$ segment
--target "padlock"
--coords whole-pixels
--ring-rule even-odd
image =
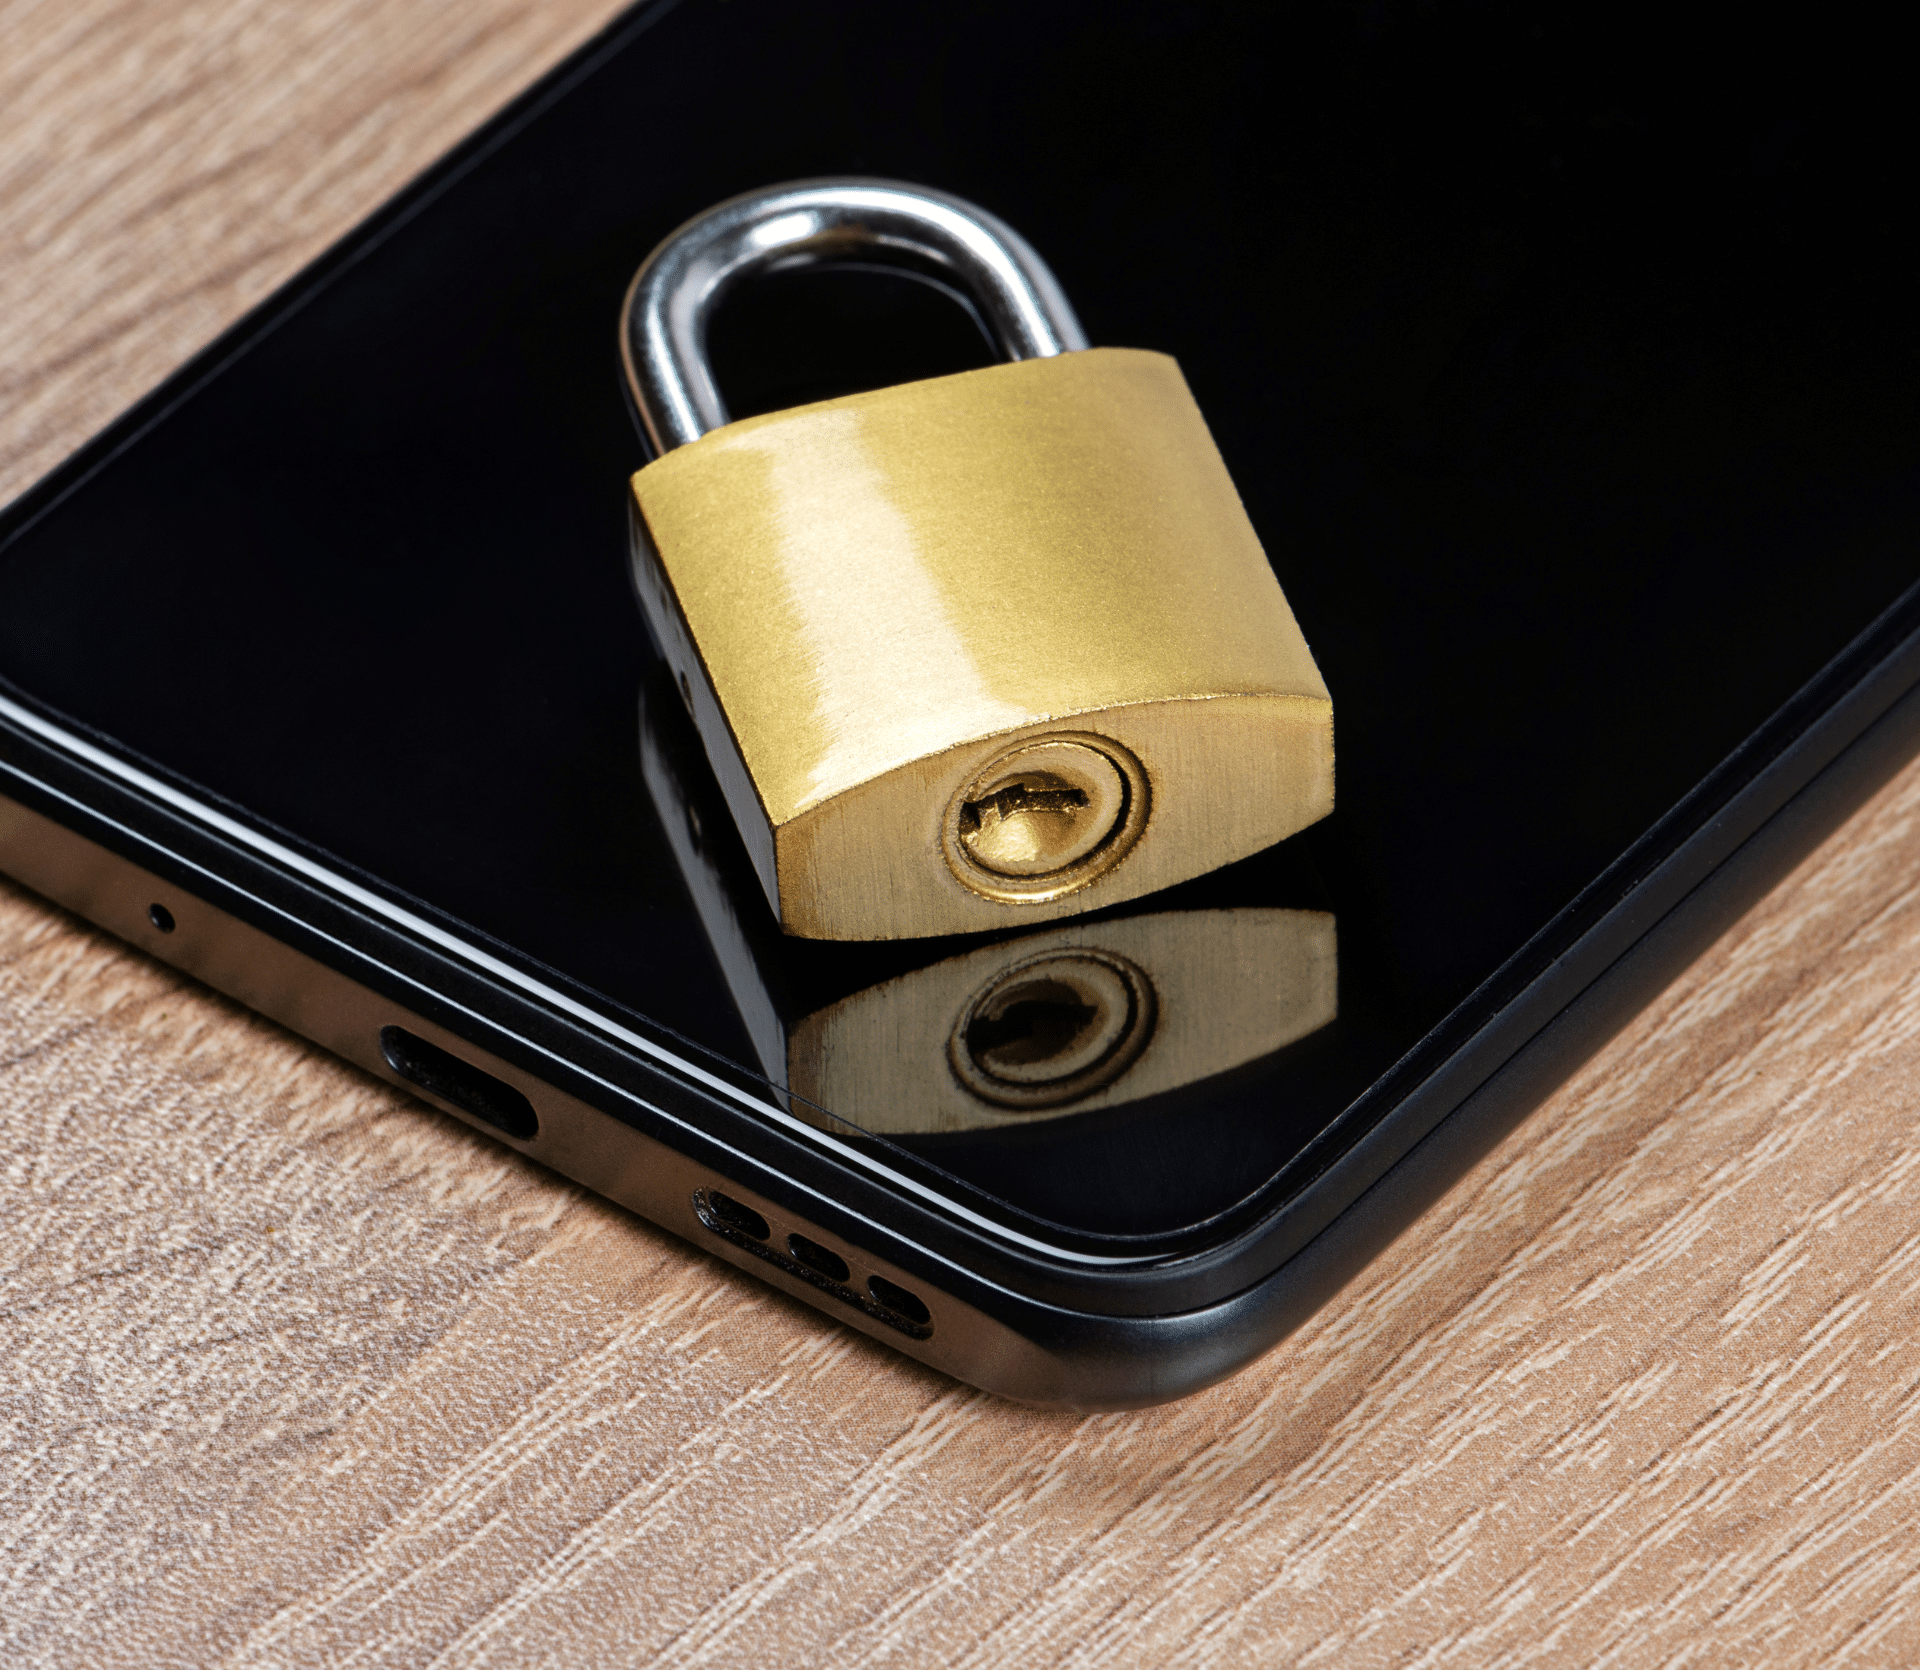
[[[1252,854],[1324,817],[1334,804],[1330,695],[1175,361],[1159,352],[1089,347],[1063,292],[1040,258],[1011,228],[959,198],[893,182],[847,179],[776,186],[727,201],[673,232],[643,263],[624,305],[622,351],[632,398],[657,456],[632,477],[633,575],[652,631],[675,675],[767,897],[787,933],[833,939],[900,938],[1020,926],[1139,896]],[[750,273],[852,257],[930,264],[969,294],[1007,362],[731,422],[705,363],[705,322],[728,287]]]

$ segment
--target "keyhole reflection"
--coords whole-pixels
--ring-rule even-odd
[[[1151,1035],[1155,1011],[1152,983],[1136,964],[1123,957],[1084,949],[1021,957],[1018,943],[1009,949],[1017,959],[1012,967],[994,972],[961,1012],[949,1045],[949,1063],[967,1091],[996,1106],[1037,1111],[1065,1106],[1112,1082],[1130,1067]]]

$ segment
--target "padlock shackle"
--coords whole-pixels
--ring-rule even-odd
[[[686,222],[657,246],[640,268],[625,299],[621,347],[629,388],[656,455],[692,441],[730,421],[707,362],[706,330],[713,309],[731,284],[754,273],[828,261],[910,255],[942,269],[972,298],[988,328],[1010,360],[1047,357],[1089,346],[1060,285],[1037,253],[1004,222],[962,199],[923,187],[879,179],[841,178],[790,182],[737,196]]]

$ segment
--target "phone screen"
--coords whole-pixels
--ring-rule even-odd
[[[1863,107],[1848,130],[1794,128],[1757,82],[1703,105],[1680,66],[1625,44],[1439,16],[1380,33],[1322,19],[1139,6],[939,7],[688,0],[615,41],[416,200],[268,307],[165,411],[0,546],[0,679],[320,854],[764,1082],[783,1105],[1061,1244],[1174,1248],[1285,1184],[1340,1119],[1911,583],[1920,546],[1914,248],[1890,215],[1901,151]],[[808,944],[779,934],[647,639],[628,581],[627,478],[646,458],[620,389],[616,324],[635,267],[679,221],[742,189],[844,172],[899,177],[968,196],[1019,228],[1057,272],[1096,342],[1172,352],[1193,388],[1335,700],[1338,807],[1323,823],[1244,862],[1129,906],[997,936],[873,945]],[[990,349],[950,298],[902,276],[822,270],[757,283],[723,305],[710,350],[735,415],[988,362]]]

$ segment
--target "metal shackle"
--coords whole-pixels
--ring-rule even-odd
[[[731,284],[749,275],[839,260],[915,257],[951,279],[973,299],[987,327],[1010,360],[1048,357],[1088,347],[1084,332],[1058,283],[1036,251],[1004,222],[962,199],[923,187],[879,179],[833,178],[786,183],[737,196],[688,221],[657,246],[637,272],[624,305],[621,347],[629,387],[656,457],[730,421],[707,364],[706,333],[712,311]]]

